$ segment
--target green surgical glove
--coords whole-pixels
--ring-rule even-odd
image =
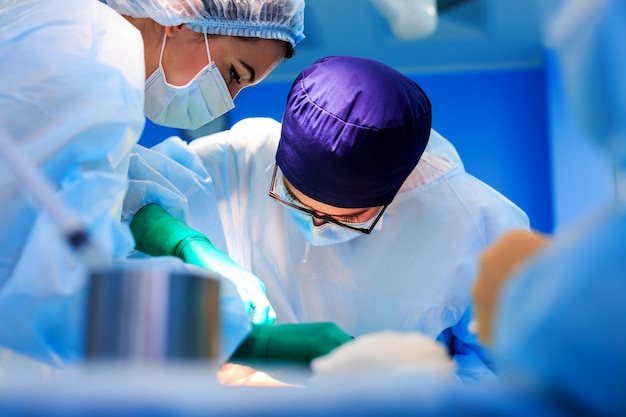
[[[131,222],[130,227],[136,242],[136,249],[151,256],[177,256],[187,263],[202,267],[217,273],[234,284],[245,306],[247,314],[255,324],[272,324],[275,320],[275,313],[267,297],[264,284],[254,275],[239,265],[224,253],[215,248],[208,238],[199,232],[189,227],[182,221],[168,214],[163,208],[156,204],[149,204],[140,209]]]
[[[284,362],[308,364],[315,358],[326,355],[339,346],[353,339],[332,322],[320,322],[318,323],[286,324],[278,325],[253,325],[251,332],[230,358],[230,362],[253,362],[258,364]]]

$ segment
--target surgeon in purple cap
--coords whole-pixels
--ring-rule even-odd
[[[530,227],[526,214],[501,194],[466,172],[453,146],[431,128],[432,106],[425,92],[414,81],[381,62],[350,56],[331,56],[319,60],[298,74],[289,92],[282,123],[264,117],[241,120],[230,130],[195,140],[188,145],[177,139],[169,139],[151,150],[140,151],[130,169],[137,176],[143,164],[152,164],[151,170],[170,173],[160,184],[186,196],[191,204],[203,194],[216,200],[216,207],[206,207],[206,215],[185,218],[189,226],[208,235],[218,214],[228,255],[262,280],[276,315],[276,325],[312,323],[333,323],[352,337],[388,330],[422,333],[445,345],[458,366],[457,376],[465,382],[496,378],[486,354],[469,326],[472,316],[471,290],[480,251],[509,229]]]

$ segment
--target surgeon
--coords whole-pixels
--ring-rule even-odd
[[[578,415],[625,415],[626,357],[626,280],[626,209],[623,192],[618,181],[616,202],[593,213],[553,238],[526,231],[511,231],[496,242],[481,256],[480,273],[474,287],[480,338],[495,351],[498,360],[512,376],[530,382],[553,398],[563,409],[576,411]],[[574,126],[606,153],[615,166],[618,178],[623,175],[626,162],[626,59],[623,44],[626,34],[626,3],[620,0],[571,0],[560,3],[546,33],[546,45],[554,56]]]
[[[458,376],[465,381],[492,380],[494,373],[475,335],[468,328],[472,313],[471,290],[479,252],[510,228],[528,228],[528,218],[520,208],[480,180],[465,172],[453,146],[431,128],[432,106],[425,92],[414,81],[382,63],[357,57],[337,56],[320,59],[297,75],[288,96],[282,124],[270,119],[245,119],[230,130],[196,140],[188,145],[177,139],[167,140],[150,150],[138,148],[131,162],[131,197],[134,183],[151,182],[186,197],[190,204],[211,212],[210,197],[218,207],[229,256],[264,281],[279,324],[333,323],[352,337],[389,329],[421,332],[445,344],[459,365]],[[156,230],[137,226],[166,213],[146,205],[130,221],[137,243]],[[201,234],[209,230],[207,217],[201,215],[178,219]]]
[[[579,131],[607,155],[607,163],[615,166],[618,180],[615,201],[582,218],[551,237],[528,229],[508,231],[481,253],[473,293],[479,339],[493,352],[491,356],[506,374],[503,384],[457,387],[438,384],[430,379],[399,379],[398,384],[379,388],[387,394],[363,403],[363,391],[356,390],[331,405],[322,401],[324,391],[304,405],[311,414],[349,410],[360,415],[378,415],[382,413],[397,415],[553,416],[626,416],[626,302],[626,208],[622,181],[626,164],[626,63],[623,42],[626,37],[626,3],[622,0],[565,0],[558,3],[546,29],[545,44],[555,63],[573,129]],[[278,405],[267,410],[268,415],[287,415],[287,407]]]
[[[507,375],[503,385],[452,386],[425,378],[419,379],[401,378],[394,384],[367,386],[367,390],[348,390],[328,401],[333,389],[307,393],[308,402],[298,402],[311,414],[351,412],[361,415],[420,415],[593,416],[626,416],[626,302],[626,208],[623,190],[618,183],[616,200],[552,237],[526,229],[507,231],[482,253],[473,290],[478,331],[481,339],[491,350],[493,358]],[[554,57],[572,118],[572,127],[580,129],[590,141],[606,152],[607,162],[615,165],[618,176],[623,176],[626,163],[626,56],[623,52],[623,41],[626,37],[626,4],[621,0],[566,0],[559,3],[547,29],[546,46]],[[293,414],[293,402],[274,403],[264,409],[268,416]]]
[[[34,1],[0,0],[0,58],[6,63],[0,70],[0,135],[14,143],[34,161],[68,207],[74,211],[109,261],[123,261],[134,252],[134,242],[127,224],[121,222],[122,204],[128,186],[127,175],[131,150],[140,137],[146,116],[159,125],[191,129],[201,126],[233,108],[233,99],[242,88],[257,84],[284,59],[292,56],[297,43],[303,39],[304,0],[178,0]],[[0,347],[47,364],[64,365],[82,360],[85,283],[89,268],[71,251],[48,214],[33,202],[30,195],[0,158],[0,199],[3,208],[0,229]],[[232,330],[231,352],[249,330],[249,322],[272,323],[275,315],[259,279],[235,264],[224,277],[222,305],[231,321],[223,326]],[[224,244],[223,232],[218,228],[208,231],[215,245]],[[142,194],[152,199],[154,189],[147,184]],[[189,210],[184,204],[170,208],[177,214]],[[173,267],[187,267],[172,257]]]

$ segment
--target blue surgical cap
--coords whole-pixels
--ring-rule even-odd
[[[431,126],[431,104],[425,93],[415,82],[389,66],[373,60],[346,56],[334,56],[318,60],[299,74],[291,86],[283,116],[281,136],[276,156],[276,161],[286,179],[298,190],[314,200],[336,207],[361,208],[381,206],[391,202],[408,176],[416,166],[428,142]]]
[[[164,26],[173,26],[181,24],[185,24],[194,31],[210,34],[231,36],[250,37],[279,40],[287,42],[294,46],[304,38],[304,0],[102,0],[121,14],[139,18],[150,18]]]

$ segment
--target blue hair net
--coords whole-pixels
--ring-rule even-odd
[[[151,18],[161,25],[170,26],[185,24],[194,31],[210,34],[282,40],[294,46],[304,38],[304,0],[102,0],[120,14],[138,18]]]

